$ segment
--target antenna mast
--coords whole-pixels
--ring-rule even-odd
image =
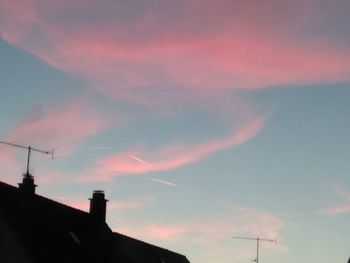
[[[45,154],[50,154],[53,160],[54,152],[54,150],[47,150],[49,151],[42,150],[35,148],[30,147],[32,146],[25,146],[9,142],[1,141],[0,140],[0,144],[4,144],[6,145],[15,147],[25,149],[28,151],[27,156],[27,162],[26,171],[26,175],[29,175],[30,157],[32,151],[33,151]]]
[[[268,242],[273,242],[277,243],[277,242],[276,238],[275,240],[262,238],[258,237],[254,238],[250,237],[236,236],[232,236],[232,238],[239,239],[252,240],[256,241],[256,259],[254,261],[257,263],[259,263],[259,249],[260,243],[261,241]]]

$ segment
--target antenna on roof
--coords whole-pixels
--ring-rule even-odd
[[[29,172],[30,156],[32,151],[33,151],[45,154],[50,154],[53,160],[54,154],[54,149],[45,151],[46,150],[42,150],[35,148],[30,147],[32,146],[25,146],[13,143],[2,141],[0,141],[0,144],[4,144],[6,145],[15,147],[25,149],[28,151],[27,157],[27,161],[26,174],[30,175],[29,174]]]
[[[252,260],[257,263],[259,262],[259,246],[261,241],[268,242],[273,242],[277,243],[277,239],[271,240],[273,239],[268,239],[256,237],[257,238],[250,237],[236,236],[232,236],[232,238],[239,239],[252,240],[256,241],[256,259]]]

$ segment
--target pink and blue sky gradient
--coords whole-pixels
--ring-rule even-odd
[[[235,235],[278,239],[277,245],[267,243],[261,245],[261,262],[316,262],[320,263],[345,262],[350,255],[350,154],[350,0],[220,0],[216,1],[200,0],[103,0],[99,1],[35,0],[0,0],[0,140],[48,149],[55,148],[55,159],[33,153],[31,170],[38,185],[38,193],[84,210],[88,210],[88,199],[93,189],[104,189],[109,200],[107,221],[114,230],[184,254],[194,263],[246,263],[255,258],[255,242],[231,239]],[[0,144],[0,180],[12,184],[19,182],[25,169],[26,152]]]

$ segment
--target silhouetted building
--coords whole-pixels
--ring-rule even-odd
[[[90,203],[90,213],[79,210],[35,194],[35,186],[33,177],[29,174],[25,174],[22,183],[19,184],[19,188],[0,182],[0,263],[77,263],[81,262],[88,263],[175,263],[190,263],[185,256],[170,251],[121,234],[113,232],[105,222],[107,201],[103,191],[94,191]]]

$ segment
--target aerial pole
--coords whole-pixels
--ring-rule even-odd
[[[32,147],[28,146],[28,150],[27,161],[27,165],[26,174],[29,174],[29,168],[30,158],[31,148]]]
[[[256,241],[256,259],[254,261],[257,263],[259,263],[259,251],[260,243],[261,241],[266,242],[275,242],[275,243],[277,242],[276,238],[275,240],[263,238],[258,237],[254,238],[252,237],[236,236],[232,236],[232,238],[239,239],[251,240]]]
[[[34,148],[30,146],[26,146],[13,143],[10,142],[0,141],[0,144],[4,144],[10,146],[28,150],[27,155],[27,162],[26,171],[26,175],[27,175],[31,174],[29,173],[30,169],[29,170],[30,164],[30,160],[31,152],[33,151],[38,152],[43,154],[47,154],[51,155],[52,159],[53,159],[54,154],[54,150],[47,150],[47,151]]]

